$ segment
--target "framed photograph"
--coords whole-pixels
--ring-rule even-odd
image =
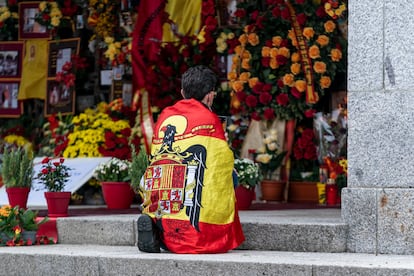
[[[39,10],[39,2],[20,2],[19,5],[19,40],[31,39],[42,38],[50,38],[50,34],[48,29],[44,26],[35,21],[35,16]]]
[[[23,42],[0,42],[0,79],[13,79],[21,77],[22,70],[22,66],[23,52],[24,46]]]
[[[75,93],[73,89],[69,89],[65,86],[55,80],[48,80],[47,85],[47,91],[45,105],[45,116],[49,116],[56,113],[60,113],[64,115],[67,114],[73,114],[75,111]]]
[[[72,39],[64,39],[52,41],[49,42],[49,56],[48,73],[48,77],[55,77],[57,73],[62,71],[62,67],[66,62],[70,62],[73,55],[79,55],[80,39],[78,38],[74,38]]]
[[[18,117],[22,114],[23,110],[23,103],[18,100],[19,82],[9,81],[11,82],[0,82],[0,117]]]
[[[132,91],[132,81],[126,80],[114,80],[112,84],[111,94],[110,97],[110,101],[112,101],[116,99],[121,98],[124,105],[130,107],[132,103],[132,96],[133,98]]]

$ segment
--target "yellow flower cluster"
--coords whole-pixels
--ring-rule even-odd
[[[216,51],[219,53],[223,53],[228,49],[228,45],[226,41],[229,39],[233,39],[235,36],[236,35],[232,32],[227,33],[225,32],[221,32],[219,36],[216,40],[216,46],[217,44]]]
[[[39,3],[39,10],[41,14],[48,13],[49,13],[50,19],[50,25],[54,27],[58,27],[60,24],[62,16],[62,13],[58,6],[57,2],[51,2],[43,1]]]
[[[4,7],[0,7],[0,22],[4,22],[5,21],[9,18],[11,17],[17,19],[18,19],[18,14],[15,12],[10,12],[9,8],[6,6],[2,6]]]
[[[346,10],[346,6],[343,2],[340,6],[337,2],[335,3],[326,2],[324,6],[325,11],[328,15],[334,19],[336,19],[342,16]]]
[[[119,120],[115,123],[107,113],[106,115],[106,110],[109,106],[105,103],[100,103],[96,109],[89,108],[77,116],[73,116],[72,122],[74,129],[72,133],[68,135],[69,142],[63,154],[64,158],[85,157],[101,157],[102,155],[99,151],[99,146],[105,143],[105,131],[109,130],[114,133],[118,133],[122,130],[130,127],[128,120]]]
[[[109,36],[113,36],[115,29],[117,20],[116,7],[118,0],[89,0],[89,9],[90,11],[88,19],[88,24],[95,28],[95,32],[96,36],[102,39]]]

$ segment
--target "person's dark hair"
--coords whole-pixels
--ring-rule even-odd
[[[188,99],[193,98],[200,101],[204,98],[205,95],[212,91],[216,90],[217,85],[218,81],[217,77],[213,71],[206,66],[202,65],[200,65],[193,67],[189,68],[182,76],[181,82],[184,98]]]

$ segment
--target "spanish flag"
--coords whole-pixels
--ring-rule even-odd
[[[162,241],[170,251],[177,253],[224,253],[239,246],[244,241],[244,237],[238,215],[232,177],[234,158],[225,138],[223,127],[219,118],[201,103],[193,99],[184,99],[165,109],[160,115],[154,130],[151,152],[151,162],[146,171],[141,185],[144,192],[143,212],[160,221],[162,228]]]

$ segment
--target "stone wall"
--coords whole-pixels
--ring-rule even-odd
[[[342,205],[342,217],[349,226],[348,251],[353,252],[387,254],[414,254],[414,101],[414,21],[412,17],[414,13],[414,6],[411,0],[348,0],[349,9],[348,34],[348,110],[349,114],[348,163],[349,168],[348,187],[343,190]]]

